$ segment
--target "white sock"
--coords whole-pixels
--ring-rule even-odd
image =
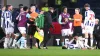
[[[93,38],[90,39],[91,45],[92,48],[93,46]]]
[[[23,37],[22,36],[20,40],[21,42],[20,49],[24,49],[25,42],[25,38]]]
[[[87,45],[88,41],[87,37],[85,40],[85,45]]]
[[[35,44],[36,47],[38,47],[37,41]]]
[[[25,38],[24,43],[25,43],[24,47],[27,48],[27,40]]]
[[[88,47],[89,47],[88,44],[88,38],[85,38],[85,46]]]
[[[7,38],[5,37],[4,43],[3,46],[4,44],[4,49],[8,48],[8,44],[9,38]]]
[[[84,46],[82,36],[78,37],[79,48],[84,48]]]
[[[25,37],[21,37],[21,44],[20,49],[24,49],[27,48],[27,41]]]
[[[83,41],[79,41],[79,46],[82,48],[84,48]]]
[[[9,38],[8,48],[9,47],[10,49],[12,42],[12,38]]]
[[[21,37],[17,42],[17,47],[20,48]]]
[[[15,47],[16,43],[17,40],[15,38],[13,41],[12,47]]]

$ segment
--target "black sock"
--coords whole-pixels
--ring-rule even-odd
[[[30,48],[32,48],[32,44],[33,44],[32,38],[30,38]]]
[[[36,39],[38,46],[38,48],[40,48],[39,41],[40,40]]]

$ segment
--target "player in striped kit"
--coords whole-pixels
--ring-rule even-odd
[[[5,31],[6,35],[4,43],[4,48],[11,48],[12,37],[15,36],[13,34],[14,30],[13,26],[14,28],[14,23],[12,21],[12,12],[11,12],[13,8],[13,6],[11,5],[7,5],[7,11],[4,12],[5,25]]]
[[[3,6],[1,12],[0,10],[1,18],[1,23],[0,21],[1,25],[1,27],[4,31],[3,27],[4,29],[4,16],[3,18],[4,14],[6,8],[7,7]]]
[[[84,28],[85,28],[85,47],[89,48],[91,47],[93,47],[93,32],[95,24],[95,13],[90,9],[90,5],[89,4],[85,4],[84,6],[86,10],[85,13]],[[90,44],[91,42],[90,47],[89,46],[87,43],[88,43],[88,40],[90,34]]]

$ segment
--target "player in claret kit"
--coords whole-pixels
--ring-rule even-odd
[[[20,31],[21,35],[22,35],[21,38],[18,40],[17,45],[19,45],[20,44],[20,49],[27,49],[27,38],[26,38],[26,24],[27,24],[27,16],[26,15],[28,14],[28,7],[27,6],[24,6],[24,8],[23,9],[24,11],[19,14],[18,17],[15,19],[18,20],[18,30]],[[21,44],[20,43],[21,43]],[[19,46],[18,46],[19,47]]]
[[[69,23],[70,14],[68,13],[67,12],[67,7],[65,7],[64,6],[63,11],[59,16],[59,24],[61,24],[62,28],[61,32],[62,36],[62,41],[61,39],[62,43],[61,41],[62,47],[62,49],[66,49],[64,42],[64,39],[67,35],[69,38],[70,34],[70,31],[71,33]]]
[[[85,4],[84,6],[86,10],[85,13],[84,28],[85,28],[85,47],[88,48],[92,48],[93,46],[93,32],[95,24],[95,13],[90,9],[90,5],[89,4]],[[90,36],[90,43],[91,43],[89,47],[88,42],[89,34]]]

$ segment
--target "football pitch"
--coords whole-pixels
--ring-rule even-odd
[[[66,49],[62,50],[61,47],[48,47],[48,49],[47,50],[43,49],[38,49],[34,47],[32,48],[34,49],[28,49],[24,50],[20,49],[0,49],[0,56],[100,56],[100,50],[68,50]]]

